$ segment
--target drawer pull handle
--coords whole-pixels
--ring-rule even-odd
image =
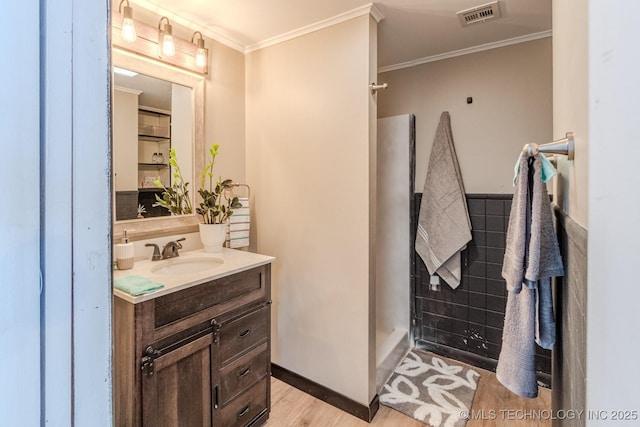
[[[239,337],[242,338],[246,337],[246,336],[250,335],[251,331],[251,329],[249,328],[244,331],[240,333],[239,332]]]
[[[238,373],[238,378],[242,378],[249,374],[249,373],[251,370],[250,366],[249,366],[245,368],[245,369]]]
[[[248,413],[249,413],[250,408],[250,404],[249,404],[243,408],[239,413],[238,411],[237,418],[240,418],[244,416]]]

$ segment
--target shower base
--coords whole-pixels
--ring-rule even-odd
[[[377,391],[379,393],[383,386],[394,370],[409,350],[409,339],[408,330],[404,329],[394,329],[391,333],[379,330],[376,331],[376,351],[377,373],[376,377]]]

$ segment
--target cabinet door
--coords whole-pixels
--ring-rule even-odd
[[[211,333],[181,346],[154,359],[152,368],[147,367],[144,371],[142,377],[142,400],[143,408],[142,421],[144,427],[196,427],[211,426],[212,396],[211,378],[212,348],[213,339]]]

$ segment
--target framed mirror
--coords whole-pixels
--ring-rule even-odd
[[[195,207],[197,176],[203,166],[204,144],[204,78],[113,47],[112,52],[112,66],[118,70],[113,79],[112,125],[113,145],[113,170],[114,239],[118,240],[126,228],[132,240],[197,231],[199,221],[194,212],[182,215],[170,215],[167,209],[153,206],[156,194],[161,196],[162,190],[155,185],[157,179],[167,188],[172,184],[173,170],[169,163],[169,149],[174,148],[184,181],[189,182],[189,194],[191,198],[191,206]]]

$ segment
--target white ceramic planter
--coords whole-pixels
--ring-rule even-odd
[[[212,253],[221,252],[226,238],[226,224],[207,224],[199,223],[199,229],[201,242],[203,243],[205,252]]]

